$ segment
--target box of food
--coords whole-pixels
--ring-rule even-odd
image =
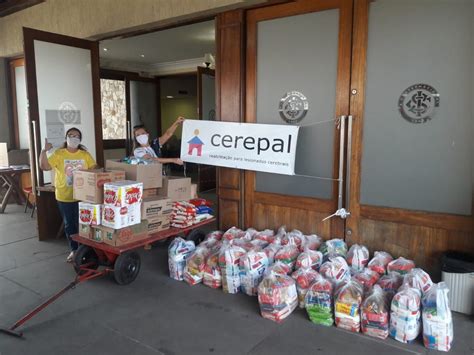
[[[79,224],[79,229],[78,234],[82,237],[89,239],[92,239],[93,235],[93,228],[90,226],[92,225],[84,224]]]
[[[106,160],[106,168],[109,169],[121,170],[125,171],[126,179],[135,181],[143,183],[143,187],[146,189],[153,188],[157,188],[162,186],[162,164],[158,163],[150,164],[129,164],[122,162],[118,160]]]
[[[98,204],[103,203],[104,196],[103,193],[103,185],[106,183],[125,179],[125,172],[122,171],[97,169],[90,170],[78,170],[73,172],[73,195],[74,199],[91,203]]]
[[[197,189],[197,184],[191,184],[191,199],[198,198]]]
[[[137,224],[141,223],[141,208],[140,204],[133,204],[135,205],[123,206],[116,206],[104,205],[102,211],[102,225],[114,229],[118,229]]]
[[[158,188],[152,188],[150,189],[143,189],[143,198],[154,197],[154,196],[158,196]]]
[[[159,232],[170,228],[170,217],[169,215],[165,215],[148,221],[148,234],[151,234]]]
[[[176,177],[170,176],[164,176],[163,179],[163,187],[159,188],[159,195],[163,196],[167,196],[169,198],[174,201],[181,200],[187,200],[191,199],[191,178]]]
[[[123,207],[131,205],[140,204],[142,200],[143,188],[143,183],[127,180],[123,180],[104,184],[104,204],[108,206],[114,206]]]
[[[88,225],[101,225],[101,214],[102,204],[94,204],[80,201],[79,204],[79,224]]]
[[[172,210],[173,202],[169,198],[161,196],[157,196],[155,197],[151,197],[143,199],[141,207],[141,216],[143,219],[152,220],[162,216],[171,214]]]
[[[110,228],[103,226],[99,226],[95,228],[97,232],[95,233],[100,240],[105,243],[114,246],[119,246],[135,242],[144,239],[148,237],[148,220],[143,220],[138,224],[118,229]]]

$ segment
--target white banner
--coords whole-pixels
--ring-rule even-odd
[[[183,124],[181,147],[181,159],[186,162],[273,173],[289,175],[294,175],[295,156],[299,126],[258,124],[226,122],[191,120],[186,120]]]

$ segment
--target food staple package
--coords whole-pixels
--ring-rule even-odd
[[[222,231],[214,231],[209,233],[208,233],[205,238],[205,240],[213,240],[220,241],[222,239],[223,233]]]
[[[375,285],[367,295],[364,300],[361,307],[361,315],[362,319],[361,324],[361,328],[363,333],[369,336],[384,339],[388,338],[389,330],[389,305],[386,293],[383,290],[379,285]]]
[[[351,272],[354,274],[363,270],[367,266],[369,259],[369,253],[368,249],[364,246],[359,245],[354,243],[350,248],[347,254],[347,261],[351,269]]]
[[[281,244],[284,245],[296,245],[299,249],[301,246],[305,238],[302,232],[298,230],[293,230],[285,235],[282,239]]]
[[[258,287],[258,300],[262,317],[272,320],[276,322],[280,322],[290,315],[297,306],[298,302],[297,292],[295,282],[290,276],[270,272],[269,275],[264,278]]]
[[[284,275],[288,275],[292,270],[289,265],[284,263],[280,261],[278,261],[273,264],[270,265],[265,272],[264,276],[266,277],[272,273],[274,273]]]
[[[307,248],[297,257],[296,262],[296,269],[309,267],[317,271],[320,267],[322,263],[323,256],[321,252]]]
[[[414,341],[418,336],[420,332],[420,290],[406,286],[402,286],[399,292],[395,294],[392,300],[391,305],[390,322],[389,333],[391,337],[403,343],[408,343]]]
[[[305,307],[308,315],[311,321],[316,324],[328,326],[332,326],[334,322],[333,313],[333,288],[332,283],[327,280],[319,274],[309,288],[306,294],[305,303]]]
[[[413,268],[409,273],[404,276],[403,283],[415,288],[419,289],[423,295],[430,290],[433,285],[433,283],[429,275],[425,271],[420,268]]]
[[[281,247],[282,246],[278,243],[271,243],[263,249],[267,256],[269,261],[269,265],[271,265],[274,263],[274,259],[275,255]]]
[[[368,264],[368,268],[374,271],[375,271],[381,275],[384,275],[386,272],[387,266],[393,259],[393,258],[389,253],[382,251],[375,251],[374,256],[370,261]]]
[[[170,244],[168,250],[168,260],[170,277],[176,280],[181,281],[183,280],[183,275],[186,264],[186,260],[189,255],[195,250],[195,246],[194,241],[187,241],[182,238],[176,237]]]
[[[302,251],[306,249],[314,250],[314,251],[318,250],[322,243],[322,239],[318,236],[314,234],[310,235],[305,235],[304,238],[303,242],[301,246],[301,251]]]
[[[282,246],[276,253],[274,257],[275,262],[279,261],[284,263],[290,266],[291,270],[294,266],[297,258],[299,254],[299,251],[297,246],[292,244],[287,244],[289,245]]]
[[[219,263],[219,256],[220,250],[214,250],[208,257],[205,264],[203,272],[203,284],[209,287],[214,288],[220,288],[222,285],[222,277],[220,268]]]
[[[236,238],[242,238],[245,234],[245,232],[240,229],[236,227],[232,227],[224,233],[222,238],[228,240],[232,240]]]
[[[364,291],[369,291],[372,287],[379,280],[380,276],[378,273],[370,269],[366,268],[361,271],[357,273],[354,275],[354,279],[358,281],[364,288]]]
[[[332,282],[334,286],[347,281],[350,280],[350,270],[348,265],[346,261],[343,257],[339,256],[333,256],[329,260],[322,264],[319,271],[321,275],[331,282]]]
[[[187,259],[185,268],[183,276],[185,281],[190,285],[195,285],[202,282],[203,277],[203,273],[207,258],[211,250],[203,246],[198,246]]]
[[[415,263],[411,260],[406,259],[402,257],[399,257],[399,258],[392,261],[387,265],[387,272],[397,272],[402,276],[408,273],[414,268],[415,268]]]
[[[265,271],[268,265],[268,258],[265,252],[261,251],[253,251],[251,250],[245,254],[240,257],[239,264],[240,270],[241,288],[242,292],[248,295],[253,296],[257,295],[258,287],[259,284],[263,278]]]
[[[327,260],[329,257],[334,256],[341,256],[345,259],[347,252],[347,247],[346,243],[342,240],[337,238],[335,239],[328,240],[321,244],[321,246],[319,249],[323,254],[324,260]]]
[[[357,281],[352,280],[340,285],[337,289],[335,299],[335,322],[337,327],[354,332],[360,332],[360,308],[362,300],[363,290],[362,286]]]
[[[319,273],[308,266],[307,268],[301,268],[296,271],[292,273],[291,277],[295,280],[297,290],[299,305],[300,308],[305,308],[305,300],[306,294],[311,284],[316,280],[319,275]]]
[[[453,324],[451,312],[449,305],[448,294],[449,290],[444,282],[433,285],[424,295],[422,301],[423,337],[423,341],[426,348],[441,351],[449,351],[451,347],[453,339]]]
[[[258,240],[262,240],[268,243],[272,243],[273,242],[275,238],[275,234],[273,230],[267,229],[265,229],[265,230],[257,232],[257,233],[254,238],[254,239]]]
[[[377,283],[386,293],[389,301],[390,302],[402,284],[403,280],[402,276],[396,272],[390,272],[386,275],[381,276]]]
[[[245,249],[235,245],[231,244],[224,244],[220,251],[219,258],[219,265],[221,270],[222,280],[222,287],[224,292],[234,294],[240,292],[241,287],[239,262],[242,255],[246,253]]]

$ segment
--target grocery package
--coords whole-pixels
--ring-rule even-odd
[[[203,272],[206,260],[210,252],[209,249],[204,246],[198,246],[189,256],[186,260],[186,264],[183,275],[184,280],[190,285],[194,285],[202,282],[203,276]]]
[[[252,228],[249,228],[245,231],[246,233],[246,235],[250,237],[251,240],[255,238],[254,237],[258,234],[258,232],[256,229]]]
[[[374,257],[372,258],[368,264],[368,268],[374,271],[375,271],[381,275],[385,275],[387,266],[393,259],[393,258],[389,253],[382,251],[375,251],[374,253]]]
[[[94,204],[86,202],[79,202],[79,223],[85,225],[101,225],[101,214],[102,204]]]
[[[159,219],[165,216],[169,216],[172,211],[173,202],[169,199],[165,197],[161,196],[155,196],[143,198],[141,206],[141,210],[142,218],[150,221]]]
[[[240,270],[241,288],[242,292],[248,295],[253,296],[257,295],[258,286],[264,276],[264,272],[268,265],[268,258],[265,252],[261,251],[256,251],[250,250],[245,254],[241,256],[239,262]]]
[[[219,254],[219,266],[221,270],[222,280],[222,287],[224,292],[229,293],[237,293],[241,290],[240,271],[239,262],[242,255],[246,253],[245,249],[234,245],[232,243],[228,244],[223,245]]]
[[[347,261],[351,269],[351,273],[356,273],[361,271],[365,268],[368,263],[369,259],[369,253],[368,249],[364,246],[359,245],[354,243],[350,248],[347,254]]]
[[[193,241],[187,241],[180,237],[176,237],[170,244],[168,250],[168,261],[169,267],[170,277],[176,280],[183,281],[183,274],[186,263],[187,258],[195,249],[195,245]]]
[[[304,236],[302,232],[298,230],[292,230],[291,232],[287,233],[282,238],[281,244],[284,245],[294,245],[300,248],[303,242],[304,238]]]
[[[194,205],[186,201],[175,201],[173,204],[171,216],[170,215],[171,221],[171,226],[177,228],[186,228],[191,226],[196,223],[196,209]]]
[[[207,200],[203,198],[193,198],[195,199],[190,199],[189,202],[190,203],[194,205],[196,207],[204,206],[211,207],[212,205],[211,201]]]
[[[278,261],[273,264],[270,265],[265,272],[264,275],[265,276],[269,275],[271,273],[281,274],[284,275],[288,275],[292,270],[289,265],[284,263],[280,261]]]
[[[273,264],[275,255],[277,252],[281,247],[281,245],[277,243],[271,243],[266,247],[262,250],[266,253],[269,260],[269,265]]]
[[[118,206],[104,205],[102,209],[102,213],[101,224],[106,227],[114,229],[118,229],[137,224],[141,223],[141,209],[140,204],[133,204],[135,205],[121,206],[123,207]]]
[[[209,287],[214,288],[220,288],[222,285],[222,277],[220,268],[219,263],[219,256],[220,250],[218,249],[211,252],[206,261],[203,271],[203,284]]]
[[[406,259],[402,257],[399,257],[399,258],[392,261],[387,265],[387,272],[394,271],[394,272],[398,272],[400,275],[404,275],[408,273],[414,268],[415,268],[415,263],[411,260]]]
[[[335,322],[337,327],[354,332],[360,332],[360,309],[363,293],[363,288],[357,281],[351,280],[339,285],[336,290],[335,297]]]
[[[222,239],[223,233],[222,231],[214,231],[209,233],[208,233],[205,238],[205,240],[215,240],[220,241]]]
[[[298,303],[295,281],[290,277],[286,275],[270,272],[261,282],[258,287],[258,300],[262,317],[272,320],[276,322],[280,322],[291,314],[296,307]]]
[[[327,261],[322,264],[319,271],[321,275],[331,282],[335,286],[350,279],[350,270],[345,259],[340,256],[333,256]]]
[[[295,267],[298,269],[302,267],[310,267],[314,269],[315,270],[319,270],[320,267],[322,263],[323,256],[321,252],[306,248],[297,258]]]
[[[125,172],[123,171],[96,169],[90,169],[88,170],[75,170],[73,173],[73,199],[98,204],[102,204],[104,200],[104,190],[103,185],[108,182],[120,180],[125,180]]]
[[[331,256],[341,256],[345,258],[347,253],[347,246],[345,242],[341,239],[334,239],[328,240],[322,243],[319,249],[323,254],[324,260],[326,260]]]
[[[403,279],[403,283],[420,290],[423,295],[428,292],[433,285],[433,283],[429,275],[425,271],[420,268],[413,268],[409,273],[405,275]]]
[[[354,279],[360,283],[364,288],[364,292],[370,290],[375,283],[379,280],[380,275],[376,272],[370,269],[366,268],[361,271],[357,273],[354,275]]]
[[[162,176],[162,187],[158,189],[158,195],[166,196],[174,201],[187,200],[195,196],[191,196],[191,178],[171,176]]]
[[[120,181],[110,182],[104,184],[104,204],[108,206],[127,207],[131,205],[140,204],[142,201],[143,188],[143,184],[135,181],[125,180]]]
[[[262,250],[268,246],[269,244],[269,243],[263,240],[257,239],[253,239],[253,240],[249,242],[252,246],[252,249],[255,250]]]
[[[257,233],[254,237],[254,239],[261,240],[268,242],[268,243],[272,243],[275,238],[274,237],[275,234],[273,230],[267,229],[265,229],[265,230],[257,232]]]
[[[311,284],[316,280],[319,275],[319,273],[311,268],[307,267],[305,268],[301,268],[296,271],[292,273],[291,277],[295,280],[300,308],[305,308],[305,300],[306,294]]]
[[[297,246],[292,244],[287,244],[289,245],[282,246],[276,253],[274,257],[274,261],[280,261],[290,266],[291,270],[295,264],[297,258],[299,254],[299,251]]]
[[[402,284],[403,278],[401,275],[396,272],[390,272],[386,275],[383,275],[377,282],[378,285],[386,292],[388,300],[391,302],[392,299],[394,295],[395,295]]]
[[[333,315],[333,288],[332,283],[327,280],[319,274],[309,288],[306,294],[305,303],[305,308],[310,319],[313,323],[327,326],[331,326],[334,322]]]
[[[448,294],[449,290],[444,282],[439,282],[441,283],[433,285],[424,295],[422,301],[423,337],[423,341],[426,348],[441,351],[449,351],[451,347],[453,339],[453,324],[451,312],[449,305]]]
[[[402,286],[399,291],[393,298],[391,304],[390,322],[389,333],[391,337],[403,343],[411,342],[418,337],[420,330],[420,290],[406,286]]]
[[[317,251],[319,247],[320,247],[322,243],[322,239],[318,236],[314,234],[310,235],[305,235],[304,238],[301,248],[303,250],[308,249]]]
[[[255,249],[255,245],[249,240],[246,238],[239,238],[232,240],[232,244],[236,246],[238,246],[246,250],[247,251],[253,250]]]
[[[375,285],[367,295],[362,303],[361,310],[361,315],[362,319],[361,324],[361,328],[363,333],[369,336],[384,339],[388,337],[389,329],[389,305],[386,293],[383,290],[379,285]]]
[[[235,227],[232,227],[223,234],[223,239],[228,240],[232,240],[236,238],[242,238],[245,234],[245,232],[238,228],[234,226]]]

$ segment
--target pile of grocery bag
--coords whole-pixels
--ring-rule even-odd
[[[172,278],[184,281],[191,285],[201,283],[212,288],[220,288],[227,293],[242,293],[257,297],[262,317],[281,323],[286,318],[298,307],[304,309],[312,322],[320,325],[337,327],[354,332],[361,332],[369,336],[384,339],[389,336],[401,342],[410,343],[422,335],[424,345],[429,349],[449,351],[453,340],[452,318],[447,295],[449,291],[444,283],[434,284],[429,275],[412,261],[401,257],[395,259],[386,251],[376,251],[371,259],[366,246],[354,244],[349,249],[342,239],[323,240],[315,235],[306,235],[297,230],[287,232],[283,226],[276,233],[272,230],[258,231],[252,228],[244,230],[233,227],[225,232],[217,231],[211,233],[198,245],[180,238],[174,238],[169,247],[169,271]]]

